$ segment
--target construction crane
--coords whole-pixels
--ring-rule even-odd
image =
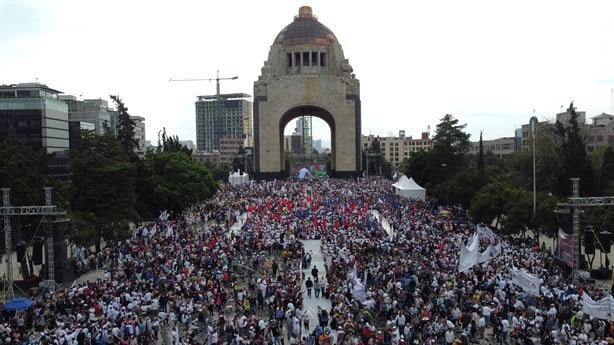
[[[220,80],[234,80],[238,79],[238,76],[220,78],[219,74],[219,70],[217,70],[217,74],[216,78],[190,78],[176,79],[170,78],[168,82],[187,81],[216,81],[216,94],[215,117],[215,124],[216,128],[221,128],[220,124],[221,120],[220,113],[220,103],[221,99],[220,92]],[[219,142],[218,147],[219,149]]]

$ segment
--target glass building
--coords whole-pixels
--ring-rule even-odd
[[[64,152],[69,149],[69,134],[68,105],[57,97],[61,92],[50,88],[44,84],[34,83],[19,83],[21,84],[0,85],[0,140],[5,140],[12,126],[16,134],[17,142],[23,146],[28,147],[38,153],[42,148],[48,153]]]

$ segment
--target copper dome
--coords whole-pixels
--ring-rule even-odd
[[[324,25],[317,21],[317,17],[313,15],[311,7],[307,6],[302,6],[299,10],[299,15],[295,17],[293,22],[286,26],[277,36],[273,44],[280,44],[283,46],[307,44],[329,45],[333,42],[337,42],[337,39],[331,30]]]

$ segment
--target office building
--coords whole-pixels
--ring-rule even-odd
[[[59,99],[61,92],[39,83],[19,83],[21,84],[0,85],[0,140],[4,140],[12,126],[16,134],[18,143],[37,152],[43,149],[48,153],[64,152],[69,149],[69,126],[68,107],[66,103]]]
[[[104,133],[105,128],[111,128],[111,115],[109,112],[108,102],[106,100],[98,99],[77,100],[75,96],[69,95],[60,95],[60,99],[68,105],[69,117],[69,121],[74,122],[78,122],[82,124],[89,123],[93,125],[95,134],[100,135]],[[80,125],[81,128],[90,127],[86,125]]]
[[[300,134],[302,142],[301,145],[301,153],[309,154],[313,152],[313,137],[312,120],[312,116],[300,116],[296,121],[296,131]]]
[[[369,149],[374,140],[379,140],[380,144],[381,153],[385,160],[391,163],[392,166],[396,168],[400,166],[401,162],[405,159],[409,158],[412,153],[422,150],[429,151],[432,147],[432,142],[428,132],[422,132],[420,139],[414,139],[410,136],[406,138],[404,130],[400,130],[398,137],[382,137],[371,135],[361,137],[361,144],[363,152]]]
[[[286,152],[290,152],[293,154],[299,154],[303,153],[303,145],[302,134],[297,130],[296,130],[290,135],[285,135],[284,138],[284,151]]]
[[[491,140],[482,140],[482,145],[484,154],[489,152],[499,157],[510,155],[516,151],[516,137],[504,137]],[[469,150],[469,154],[478,154],[480,149],[480,142],[478,141],[476,142],[471,142]]]
[[[250,95],[242,93],[234,93],[232,94],[219,94],[219,100],[217,95],[212,95],[198,96],[197,102],[195,102],[196,114],[196,142],[197,150],[208,152],[220,151],[220,140],[223,138],[240,138],[244,146],[249,146],[246,141],[253,140],[248,132],[252,128],[250,123],[252,104],[248,99]],[[250,128],[245,129],[246,123],[249,124]]]
[[[614,146],[614,115],[604,113],[591,117],[592,123],[586,126],[586,148],[588,153],[594,152],[597,147],[604,146]]]

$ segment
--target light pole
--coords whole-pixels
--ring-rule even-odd
[[[532,147],[532,156],[533,174],[532,179],[533,177],[533,215],[535,218],[536,210],[536,135],[538,119],[534,115],[530,120],[529,124],[531,133]]]

